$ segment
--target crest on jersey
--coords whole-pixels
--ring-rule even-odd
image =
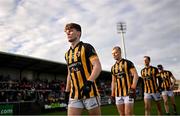
[[[145,79],[150,80],[151,80],[152,77],[150,76],[146,76]]]
[[[116,74],[116,78],[124,78],[126,76],[125,72],[122,71]]]
[[[80,52],[79,50],[76,54],[77,57],[80,57]]]

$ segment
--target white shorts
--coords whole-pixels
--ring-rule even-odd
[[[173,91],[162,91],[162,95],[163,95],[170,96],[168,97],[174,96]]]
[[[161,100],[161,96],[160,93],[144,93],[144,98],[147,99],[155,99],[153,100],[157,101]]]
[[[90,110],[97,107],[101,105],[100,102],[100,97],[90,97],[92,98],[77,100],[79,99],[70,99],[69,102],[68,107],[80,108],[84,109],[82,108],[87,108],[85,109]]]
[[[116,105],[125,104],[130,103],[134,103],[134,98],[129,98],[129,96],[119,96],[121,97],[116,97]]]

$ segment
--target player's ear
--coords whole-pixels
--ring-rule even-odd
[[[81,32],[79,31],[77,32],[79,39],[81,36]]]

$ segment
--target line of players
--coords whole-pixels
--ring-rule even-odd
[[[141,70],[141,78],[143,79],[144,85],[144,97],[145,111],[145,115],[150,115],[151,109],[151,100],[153,100],[156,102],[158,113],[158,115],[162,115],[161,102],[160,104],[161,96],[161,94],[164,102],[164,104],[166,114],[170,114],[169,110],[168,101],[168,97],[170,97],[172,106],[174,111],[174,114],[178,114],[177,113],[174,96],[172,91],[175,84],[176,79],[170,71],[164,70],[162,65],[161,64],[157,65],[157,68],[153,66],[149,65],[151,60],[149,56],[144,56],[144,63],[145,67]],[[133,109],[135,93],[136,83],[138,81],[137,74],[134,64],[130,61],[121,57],[121,48],[119,47],[114,47],[112,51],[112,54],[116,62],[113,66],[111,71],[112,73],[112,93],[111,95],[115,102],[120,115],[133,115]],[[129,77],[134,77],[132,81],[130,80],[131,78]],[[128,85],[128,82],[132,84]],[[128,91],[126,90],[129,89]]]
[[[81,33],[81,25],[74,23],[70,23],[65,26],[65,32],[67,36],[68,41],[71,45],[69,50],[65,53],[65,59],[67,63],[68,71],[66,88],[65,93],[65,98],[68,105],[68,110],[67,115],[81,115],[83,109],[87,109],[90,116],[91,115],[101,115],[100,103],[100,99],[98,90],[95,81],[99,75],[101,71],[101,64],[99,60],[98,56],[93,46],[88,43],[84,43],[80,41]],[[113,100],[114,100],[120,115],[133,115],[134,104],[134,100],[136,92],[136,88],[138,80],[138,75],[134,64],[130,61],[121,57],[121,48],[117,46],[112,49],[112,55],[116,62],[111,68],[112,78],[112,85],[111,83],[112,94],[111,95]],[[144,84],[144,97],[145,111],[145,115],[150,115],[151,109],[151,101],[153,98],[156,102],[159,115],[162,115],[162,111],[160,103],[160,92],[162,92],[166,113],[169,114],[168,100],[168,96],[170,96],[171,100],[174,110],[174,114],[177,114],[176,107],[174,99],[173,91],[172,90],[174,86],[176,80],[170,71],[167,71],[163,69],[162,65],[158,65],[158,68],[151,66],[150,63],[151,60],[149,56],[144,56],[144,63],[145,67],[141,71],[141,76],[143,80]]]

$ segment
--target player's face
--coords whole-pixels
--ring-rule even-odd
[[[79,40],[80,34],[80,32],[75,29],[71,28],[73,29],[69,29],[65,30],[65,32],[67,35],[68,41],[71,42],[75,42],[78,38]]]
[[[161,72],[163,69],[163,67],[158,67],[158,70]]]
[[[144,64],[145,66],[149,66],[150,60],[149,62],[148,58],[145,57],[144,60]]]
[[[116,49],[115,49],[113,50],[112,51],[112,55],[115,60],[119,60],[121,57],[121,51],[120,51]]]

